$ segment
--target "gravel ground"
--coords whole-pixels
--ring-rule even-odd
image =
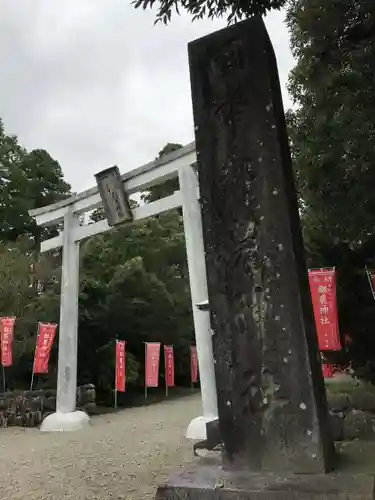
[[[193,395],[149,406],[129,409],[119,412],[96,417],[92,421],[92,426],[76,433],[52,434],[42,434],[36,429],[9,428],[0,430],[0,496],[2,500],[91,499],[125,499],[132,500],[153,498],[157,485],[165,480],[170,473],[192,461],[192,444],[183,437],[190,420],[201,413],[200,395]]]

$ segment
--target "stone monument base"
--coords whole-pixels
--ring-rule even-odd
[[[374,475],[375,465],[372,458],[375,451],[374,443],[367,447],[367,443],[355,443],[354,446],[339,448],[339,455],[338,468],[334,473],[324,474],[286,475],[262,472],[254,473],[244,470],[233,470],[223,469],[220,459],[201,460],[194,466],[171,477],[166,484],[158,488],[155,500],[326,500],[374,500]]]
[[[81,411],[76,411],[68,413],[57,412],[50,415],[45,418],[42,423],[40,429],[43,432],[63,432],[76,431],[86,426],[90,423],[90,418],[85,412]]]

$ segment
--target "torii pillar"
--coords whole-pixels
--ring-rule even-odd
[[[198,186],[197,172],[194,166],[188,166],[179,170],[179,181],[182,198],[182,206],[188,265],[194,325],[198,359],[202,399],[202,414],[191,421],[186,432],[186,438],[200,440],[206,439],[206,424],[211,421],[216,420],[218,415],[217,402],[216,384],[212,346],[212,337],[210,321],[210,314],[208,310],[207,276],[205,259],[200,202],[197,198]]]

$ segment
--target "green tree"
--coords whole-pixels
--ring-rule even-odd
[[[186,338],[191,339],[192,331],[183,233],[175,214],[171,213],[161,218],[152,218],[129,225],[91,239],[82,245],[82,261],[79,334],[80,342],[80,358],[79,363],[81,376],[98,384],[103,388],[104,381],[109,386],[113,377],[113,371],[109,370],[106,355],[113,355],[114,338],[128,340],[128,352],[134,362],[128,367],[129,383],[143,383],[141,378],[143,367],[145,341],[160,341],[166,343],[174,343],[177,349],[186,349]]]
[[[16,316],[14,347],[14,365],[7,370],[7,386],[28,387],[31,376],[33,357],[36,341],[37,323],[41,321],[50,322],[58,322],[59,308],[59,272],[54,269],[54,264],[48,256],[41,256],[38,264],[34,262],[32,253],[27,251],[29,242],[20,241],[16,244],[0,243],[0,316]],[[45,283],[52,274],[56,275],[56,280],[44,289],[44,293],[40,294],[32,285],[35,278]],[[55,386],[55,374],[52,366],[51,375]]]
[[[288,12],[288,22],[291,32],[292,49],[298,63],[290,75],[289,91],[299,108],[290,117],[290,129],[293,148],[293,157],[303,201],[303,211],[309,235],[339,243],[345,242],[353,246],[361,243],[374,233],[373,216],[375,212],[375,200],[372,194],[375,186],[375,171],[373,167],[375,154],[372,144],[375,134],[375,117],[372,111],[375,102],[373,78],[375,67],[375,37],[369,37],[369,31],[375,20],[375,12],[368,0],[350,1],[294,0],[290,5]]]
[[[46,236],[50,232],[37,227],[34,220],[28,215],[28,211],[57,201],[69,195],[70,187],[63,179],[61,167],[45,150],[35,150],[28,152],[19,146],[16,137],[7,135],[0,120],[0,241],[15,241],[20,237],[26,235],[34,240],[37,249],[42,235]]]
[[[287,0],[232,0],[225,2],[221,0],[133,0],[134,8],[150,9],[157,6],[156,22],[162,21],[166,24],[171,21],[172,13],[175,10],[178,15],[181,9],[187,11],[193,18],[193,20],[200,19],[207,17],[211,19],[219,17],[227,16],[229,22],[235,21],[255,15],[263,14],[272,9],[279,9],[285,4]]]
[[[169,195],[173,194],[173,192],[179,189],[179,184],[177,178],[169,180],[163,183],[158,184],[150,188],[149,191],[142,196],[142,199],[147,202],[151,202]],[[169,154],[183,147],[180,143],[167,143],[158,154],[156,160],[160,159],[164,156]]]
[[[327,2],[320,0],[294,0],[289,2],[287,21],[290,29],[292,48],[297,64],[290,76],[289,91],[297,106],[297,110],[288,113],[292,153],[301,202],[305,241],[311,266],[336,266],[338,277],[339,314],[341,333],[350,333],[355,340],[350,355],[359,366],[375,358],[373,327],[375,320],[375,308],[364,270],[365,266],[375,267],[375,236],[374,225],[375,201],[373,194],[375,187],[375,153],[372,147],[375,131],[373,74],[375,70],[375,12],[371,3],[366,0],[334,0]]]
[[[33,354],[35,348],[37,325],[39,321],[58,321],[59,311],[59,271],[60,259],[57,255],[35,256],[42,236],[52,235],[55,231],[39,229],[28,213],[29,209],[37,208],[54,202],[68,195],[71,186],[64,182],[60,165],[44,150],[35,150],[28,152],[19,145],[16,137],[6,134],[2,121],[0,120],[0,296],[0,316],[13,315],[17,317],[14,350],[15,364],[7,372],[8,383],[24,386],[30,382]]]

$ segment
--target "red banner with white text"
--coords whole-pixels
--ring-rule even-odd
[[[375,301],[375,271],[366,269],[366,271],[372,294]]]
[[[193,383],[197,383],[198,381],[198,363],[197,350],[196,346],[191,345],[191,382]]]
[[[315,320],[318,338],[319,348],[322,351],[338,351],[342,349],[339,332],[336,290],[336,275],[334,269],[322,269],[318,270],[309,270],[309,280],[312,300]]]
[[[15,317],[0,317],[1,339],[1,363],[3,367],[10,367],[13,363],[13,347],[14,331],[14,327],[16,319]]]
[[[174,351],[173,346],[164,346],[165,369],[165,382],[167,387],[174,387],[175,385],[175,380],[174,357]]]
[[[159,374],[160,352],[160,342],[153,342],[149,343],[146,343],[145,362],[146,366],[145,375],[145,381],[146,387],[158,387],[159,379]]]
[[[333,376],[333,372],[332,365],[330,364],[324,364],[322,365],[323,373],[323,377],[326,378],[332,378]]]
[[[49,363],[50,355],[55,337],[56,336],[57,324],[47,324],[39,323],[39,330],[35,354],[34,361],[34,374],[44,374],[48,373],[48,367]]]
[[[126,382],[126,348],[125,350],[126,342],[124,341],[116,341],[116,380],[115,382],[116,386],[116,390],[120,392],[125,392]]]

